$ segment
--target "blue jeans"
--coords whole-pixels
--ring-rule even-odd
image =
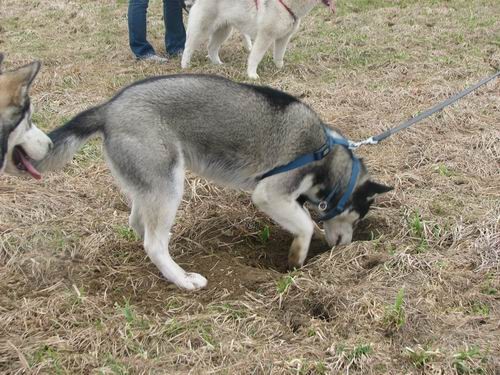
[[[139,58],[144,57],[148,55],[155,54],[155,50],[147,40],[147,26],[146,17],[149,0],[129,0],[128,11],[128,18],[129,40],[130,47],[135,56]],[[165,45],[167,53],[173,55],[177,54],[183,50],[186,38],[186,34],[183,22],[181,0],[163,0],[163,13],[165,25]]]

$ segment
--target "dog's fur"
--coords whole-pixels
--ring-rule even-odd
[[[290,95],[270,88],[236,83],[220,77],[203,75],[173,75],[153,78],[135,83],[119,92],[110,101],[79,114],[67,123],[49,134],[54,144],[53,150],[38,166],[41,170],[61,168],[87,139],[96,134],[103,136],[105,153],[112,172],[132,203],[129,225],[143,238],[146,252],[166,278],[182,288],[193,289],[204,287],[208,281],[197,273],[187,273],[173,261],[169,254],[169,232],[182,196],[185,168],[223,185],[252,192],[253,203],[294,236],[289,257],[290,267],[300,267],[305,260],[314,230],[313,221],[301,203],[305,198],[320,199],[335,186],[339,187],[335,201],[343,194],[350,178],[352,161],[349,152],[343,147],[337,146],[322,160],[288,172],[261,179],[264,173],[280,165],[286,164],[299,156],[319,149],[325,141],[322,121],[313,110]],[[362,165],[354,193],[344,212],[325,224],[326,236],[331,245],[350,243],[354,223],[366,214],[375,194],[388,191],[387,187],[370,181],[366,168]]]
[[[31,115],[32,109],[29,97],[29,89],[40,67],[40,62],[35,62],[12,71],[0,72],[0,175],[4,172],[16,175],[30,174],[35,178],[40,178],[40,175],[32,165],[32,160],[40,160],[46,155],[52,144],[49,138],[31,122]],[[4,56],[0,54],[0,66]]]
[[[277,0],[187,0],[186,5],[191,6],[188,19],[187,38],[181,64],[182,68],[188,68],[193,53],[209,38],[208,54],[211,61],[215,64],[222,64],[219,55],[219,48],[228,37],[233,27],[239,30],[244,36],[245,47],[251,52],[248,58],[247,74],[251,79],[258,79],[257,68],[268,48],[274,43],[273,57],[276,67],[282,68],[285,51],[291,38],[299,28],[301,19],[308,14],[315,5],[322,3],[334,11],[334,0],[283,0],[294,16]],[[252,40],[255,41],[252,47]]]

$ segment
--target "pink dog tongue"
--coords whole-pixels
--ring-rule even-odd
[[[27,158],[26,160],[26,158],[22,152],[20,153],[19,153],[21,160],[22,163],[26,169],[28,173],[32,175],[32,177],[38,180],[42,178],[42,176],[35,168]]]

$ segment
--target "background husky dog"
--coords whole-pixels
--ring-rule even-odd
[[[204,42],[209,38],[208,49],[208,54],[211,61],[216,64],[222,64],[218,52],[220,47],[230,34],[232,27],[237,28],[244,36],[245,44],[248,50],[251,50],[248,60],[247,74],[251,79],[258,79],[257,68],[268,48],[274,43],[273,57],[276,67],[282,68],[284,54],[290,39],[300,26],[300,21],[317,3],[322,3],[334,11],[335,7],[334,0],[195,0],[188,0],[191,7],[189,14],[187,33],[187,38],[181,64],[183,69],[188,67],[193,53]],[[253,46],[250,39],[256,40]]]
[[[40,62],[34,62],[16,70],[0,73],[0,175],[5,170],[8,174],[20,175],[29,174],[37,179],[42,177],[32,164],[32,160],[40,160],[45,156],[52,144],[49,138],[31,122],[31,106],[28,94],[29,88],[40,68]],[[4,55],[0,54],[0,65]]]
[[[352,157],[344,147],[337,146],[323,159],[294,170],[262,179],[265,173],[302,155],[317,150],[325,143],[324,124],[313,110],[293,97],[270,88],[241,84],[216,76],[194,75],[173,75],[153,78],[135,83],[119,92],[110,101],[79,114],[67,123],[49,134],[55,146],[49,154],[38,166],[42,170],[59,168],[69,161],[77,150],[87,139],[95,134],[103,135],[105,152],[111,171],[131,200],[132,206],[129,223],[144,240],[144,247],[149,257],[167,279],[182,288],[193,289],[204,287],[208,283],[202,275],[186,272],[172,260],[168,252],[169,232],[182,196],[185,168],[226,186],[251,191],[253,202],[274,220],[294,235],[289,257],[289,266],[298,267],[304,263],[314,230],[313,221],[300,202],[305,198],[316,200],[324,199],[325,192],[337,185],[338,191],[332,200],[338,200],[346,189],[351,173]],[[356,186],[345,209],[341,214],[324,224],[329,245],[344,244],[351,242],[354,223],[366,214],[375,194],[391,189],[371,181],[363,163],[356,182]]]

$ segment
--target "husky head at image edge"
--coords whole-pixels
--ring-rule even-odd
[[[34,62],[11,71],[0,72],[0,175],[4,172],[13,175],[21,176],[30,175],[36,179],[40,179],[41,175],[33,165],[33,161],[40,160],[44,158],[52,145],[50,139],[32,123],[31,118],[32,109],[28,92],[32,83],[40,68],[40,62]],[[4,55],[0,53],[0,66]]]

